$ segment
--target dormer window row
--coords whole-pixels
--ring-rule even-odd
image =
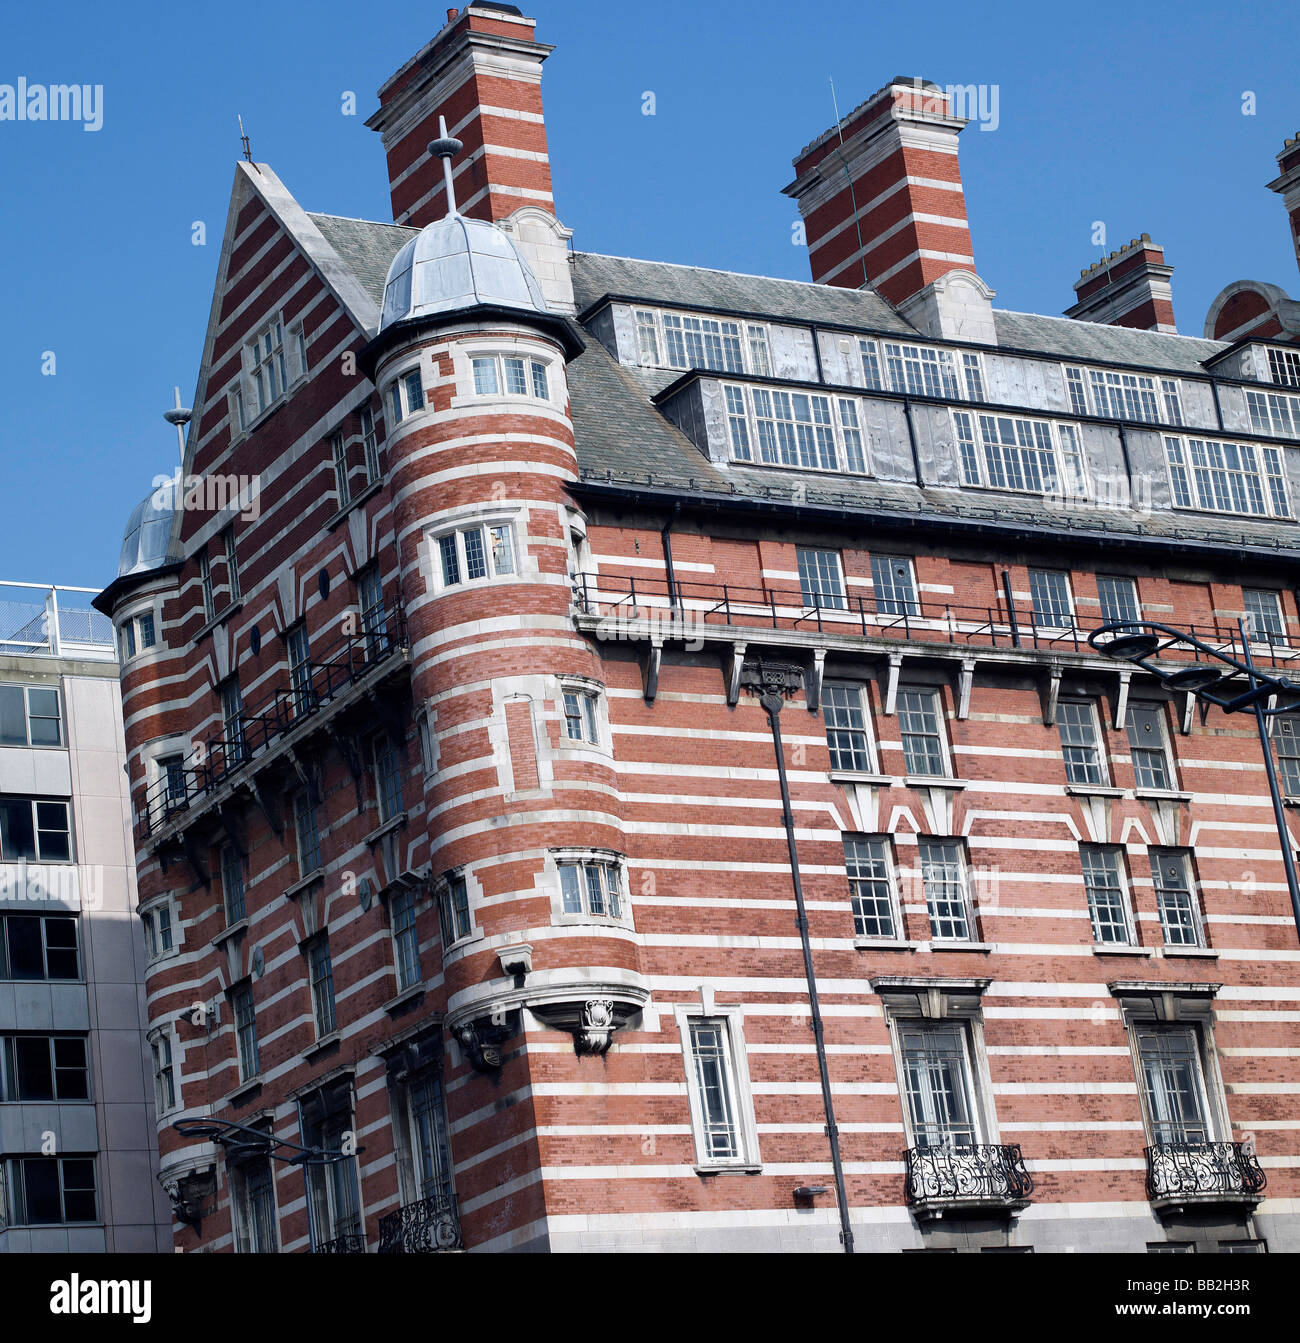
[[[764,324],[647,309],[636,309],[638,363],[647,366],[680,369],[703,369],[765,377],[771,375],[772,370],[768,331]]]

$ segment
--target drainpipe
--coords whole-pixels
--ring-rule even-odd
[[[672,551],[671,530],[673,523],[680,513],[680,503],[675,503],[671,514],[661,529],[661,539],[665,564],[668,595],[671,607],[675,608],[679,605]]]
[[[1013,647],[1020,647],[1020,639],[1019,628],[1015,610],[1009,570],[1003,569],[1002,574],[1002,583],[1008,614]]]
[[[904,398],[903,405],[908,434],[915,480],[916,485],[920,488],[924,488],[924,481],[922,473],[916,432],[913,417],[911,398]]]

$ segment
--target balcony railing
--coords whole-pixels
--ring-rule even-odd
[[[1034,1187],[1032,1179],[1026,1170],[1020,1146],[977,1144],[910,1148],[907,1152],[905,1192],[908,1204],[920,1210],[944,1208],[955,1205],[974,1205],[996,1208],[1012,1208],[1028,1201]]]
[[[171,767],[147,790],[139,816],[139,832],[144,838],[186,812],[278,740],[312,718],[408,643],[401,606],[372,614],[368,629],[340,636],[293,673],[289,684],[276,684],[256,700],[242,705],[236,730],[199,741],[182,763]]]
[[[692,638],[713,627],[765,628],[788,632],[854,635],[964,646],[1019,648],[1093,655],[1086,638],[1103,621],[1100,616],[1084,625],[1071,613],[1036,613],[1031,605],[999,599],[995,604],[982,606],[850,594],[805,594],[798,586],[717,584],[688,580],[669,585],[666,579],[621,575],[584,573],[573,576],[575,611],[617,624],[641,619],[687,626]],[[1283,635],[1260,633],[1250,640],[1255,662],[1285,664],[1300,660],[1300,646],[1291,646]],[[1236,626],[1218,622],[1185,626],[1193,635],[1220,651],[1240,657],[1241,638]],[[1171,648],[1165,656],[1177,658],[1180,652]]]
[[[366,1250],[364,1236],[359,1233],[346,1233],[329,1241],[323,1242],[315,1246],[312,1252],[316,1254],[364,1254]]]
[[[91,606],[90,599],[98,589],[8,582],[0,582],[0,654],[111,660],[117,657],[112,622]]]
[[[1266,1184],[1266,1177],[1250,1145],[1237,1142],[1171,1143],[1154,1144],[1146,1148],[1148,1197],[1154,1202],[1253,1202],[1258,1200]]]
[[[379,1253],[421,1254],[460,1250],[462,1246],[459,1218],[454,1197],[430,1197],[404,1206],[398,1211],[379,1219]]]

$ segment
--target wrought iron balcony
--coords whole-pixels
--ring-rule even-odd
[[[1261,1197],[1267,1180],[1251,1145],[1238,1142],[1157,1143],[1146,1148],[1148,1197],[1157,1207],[1192,1203],[1256,1203]]]
[[[366,1250],[364,1236],[359,1233],[347,1233],[315,1246],[312,1252],[316,1254],[364,1254]]]
[[[1010,1211],[1023,1206],[1029,1201],[1034,1185],[1025,1167],[1020,1145],[975,1144],[914,1147],[907,1150],[905,1191],[908,1204],[918,1212],[939,1215],[948,1210],[964,1208]]]
[[[181,764],[172,766],[144,795],[143,805],[138,808],[137,832],[143,840],[186,816],[235,775],[267,752],[272,746],[320,716],[407,645],[403,609],[399,606],[372,614],[366,630],[342,635],[315,653],[310,662],[292,672],[290,684],[276,684],[256,700],[243,704],[235,730],[199,741]]]
[[[976,647],[1033,650],[1094,656],[1086,638],[1101,618],[1085,626],[1068,612],[1044,613],[1000,595],[995,605],[978,606],[926,601],[918,598],[804,593],[799,585],[765,584],[757,586],[678,581],[632,575],[581,573],[572,578],[576,614],[608,623],[614,638],[638,621],[657,623],[665,634],[668,626],[684,626],[686,638],[729,637],[729,631],[762,629],[797,636],[813,634],[842,635]],[[1251,640],[1252,655],[1258,664],[1284,665],[1300,660],[1300,648],[1289,645],[1284,634],[1259,634]],[[1211,647],[1239,656],[1241,640],[1237,626],[1218,623],[1186,627]]]
[[[379,1219],[379,1253],[414,1254],[452,1251],[463,1249],[458,1212],[454,1198],[430,1197],[404,1206],[398,1211]]]

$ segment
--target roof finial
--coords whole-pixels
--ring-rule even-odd
[[[447,202],[447,218],[458,216],[452,176],[451,159],[463,149],[463,143],[449,135],[444,116],[439,115],[439,138],[428,143],[427,150],[430,155],[442,159]]]
[[[164,419],[176,428],[180,458],[184,461],[185,441],[185,427],[192,417],[192,410],[182,405],[179,387],[174,387],[174,406],[164,412]]]

